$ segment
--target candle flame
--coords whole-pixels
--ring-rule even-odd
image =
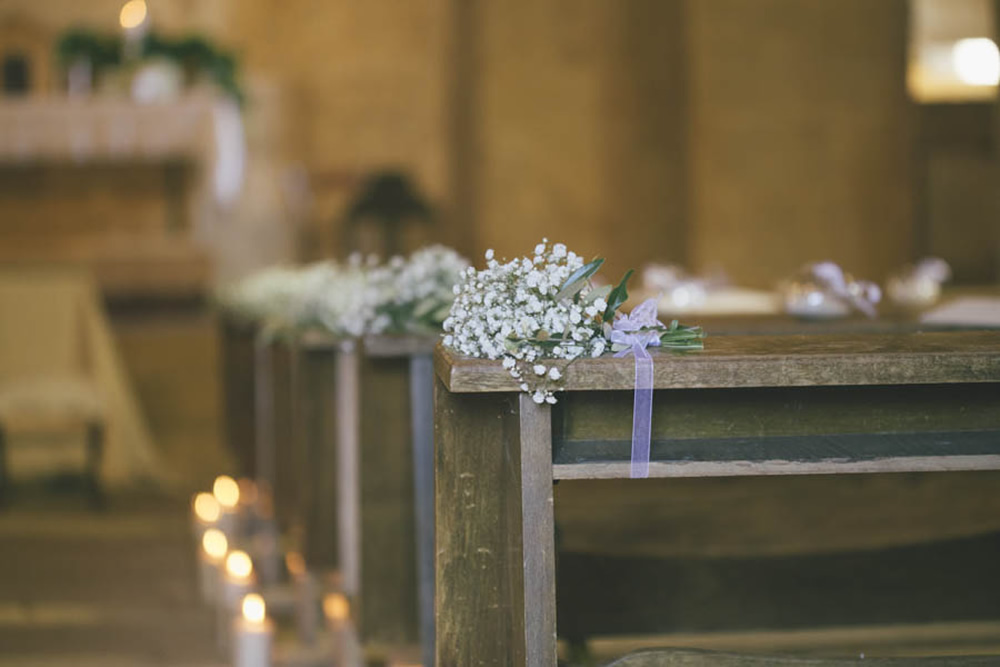
[[[212,523],[218,520],[221,510],[218,502],[212,494],[205,492],[201,492],[196,495],[193,503],[193,509],[196,516],[202,521],[206,523]]]
[[[242,603],[242,614],[247,621],[255,623],[262,623],[266,615],[266,607],[265,602],[261,595],[252,592],[244,597]]]
[[[119,19],[123,29],[134,29],[141,25],[147,18],[147,8],[145,0],[130,0],[121,7]]]
[[[236,550],[229,553],[226,559],[226,570],[233,578],[245,579],[249,578],[253,570],[252,562],[248,554],[243,551]]]
[[[230,509],[235,508],[239,501],[240,492],[238,483],[231,477],[223,475],[217,477],[213,485],[213,493],[217,501],[223,508]]]
[[[214,528],[210,528],[203,533],[202,542],[202,547],[205,553],[212,559],[216,561],[221,561],[225,556],[228,550],[228,541],[224,533],[219,530]]]
[[[332,593],[324,597],[323,602],[323,607],[326,617],[331,620],[340,621],[346,620],[349,616],[350,609],[348,600],[345,595],[338,593]]]

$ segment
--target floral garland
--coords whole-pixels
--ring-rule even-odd
[[[595,287],[591,281],[605,260],[598,258],[587,263],[561,243],[550,244],[545,239],[535,247],[534,255],[500,263],[491,249],[486,252],[487,267],[479,272],[471,267],[466,270],[462,282],[454,287],[456,298],[449,317],[444,321],[444,345],[468,356],[502,360],[503,366],[536,403],[556,403],[554,392],[559,389],[565,364],[545,363],[549,360],[571,361],[585,356],[598,357],[610,349],[618,353],[629,346],[611,342],[613,324],[620,308],[628,298],[627,282],[633,271],[628,271],[618,285]],[[654,318],[640,330],[655,335],[661,345],[673,349],[701,349],[704,334],[700,328],[679,326],[676,321],[667,327]]]

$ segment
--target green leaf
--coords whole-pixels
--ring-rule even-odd
[[[436,299],[428,297],[422,300],[416,304],[413,311],[413,315],[416,317],[422,317],[427,314],[436,309],[438,302]]]
[[[617,310],[628,299],[627,283],[634,271],[629,269],[620,282],[610,293],[607,299],[608,305],[604,313],[603,318],[606,323],[612,321]]]
[[[573,272],[566,280],[555,297],[556,302],[575,295],[586,285],[587,280],[598,271],[605,260],[602,258],[597,258]]]

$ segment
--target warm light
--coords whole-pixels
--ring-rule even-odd
[[[130,0],[122,6],[120,13],[120,23],[123,29],[134,29],[141,25],[147,18],[147,8],[145,0]]]
[[[266,614],[266,609],[265,602],[261,595],[252,592],[244,597],[242,603],[242,613],[244,618],[248,621],[254,623],[262,623]]]
[[[196,516],[203,522],[208,523],[212,523],[218,520],[221,512],[219,504],[211,493],[204,492],[196,494],[193,504],[193,509]]]
[[[237,551],[230,552],[226,559],[226,569],[229,575],[235,578],[244,579],[249,578],[253,570],[252,562],[248,554],[242,551]]]
[[[323,604],[324,613],[329,620],[340,621],[346,620],[349,616],[349,602],[344,594],[333,593],[324,597]]]
[[[952,49],[952,64],[957,75],[965,84],[981,86],[994,86],[1000,83],[1000,51],[995,43],[989,38],[972,38],[957,41]]]
[[[302,555],[296,552],[288,552],[285,557],[286,567],[289,573],[294,576],[299,576],[305,573],[306,567],[304,559]]]
[[[212,559],[216,561],[221,561],[225,556],[228,550],[228,541],[224,533],[218,529],[210,528],[203,533],[202,542],[202,547],[205,553]]]
[[[228,509],[235,508],[239,501],[240,493],[239,486],[233,478],[224,475],[216,478],[213,487],[213,493],[216,499],[221,506]]]
[[[244,505],[252,506],[256,504],[258,495],[258,490],[256,484],[251,480],[242,477],[238,482],[239,492],[239,497]]]

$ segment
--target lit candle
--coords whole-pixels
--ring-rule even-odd
[[[304,558],[298,552],[289,552],[286,556],[286,566],[294,586],[296,605],[296,621],[300,639],[303,643],[311,644],[315,641],[319,622],[319,606],[318,587],[315,576],[307,570]]]
[[[142,44],[149,27],[148,12],[145,0],[130,0],[121,7],[119,18],[120,24],[124,32],[124,55],[127,60],[136,60],[141,56]]]
[[[240,490],[238,483],[231,477],[224,475],[217,477],[213,485],[213,495],[220,507],[220,516],[218,520],[218,527],[231,539],[236,536],[239,526],[239,512]]]
[[[251,559],[247,553],[239,550],[229,552],[225,560],[225,572],[222,578],[222,589],[217,609],[218,619],[218,638],[220,647],[225,650],[228,644],[232,616],[236,613],[241,601],[250,591],[253,581],[253,567]]]
[[[273,630],[273,624],[266,616],[265,600],[259,595],[251,593],[242,598],[241,613],[234,621],[233,631],[234,639],[233,667],[270,667]]]
[[[333,650],[333,666],[338,667],[355,667],[361,664],[361,650],[350,619],[350,605],[346,596],[339,593],[332,593],[323,598],[323,609],[332,638]]]
[[[193,531],[196,541],[200,542],[206,530],[215,526],[221,515],[221,508],[212,493],[202,492],[197,494],[192,501],[192,505],[193,521],[192,525]]]
[[[226,555],[228,548],[228,541],[225,535],[216,528],[209,528],[204,532],[201,542],[201,549],[199,553],[199,577],[202,596],[207,603],[215,602],[219,596],[220,578],[219,567]]]

